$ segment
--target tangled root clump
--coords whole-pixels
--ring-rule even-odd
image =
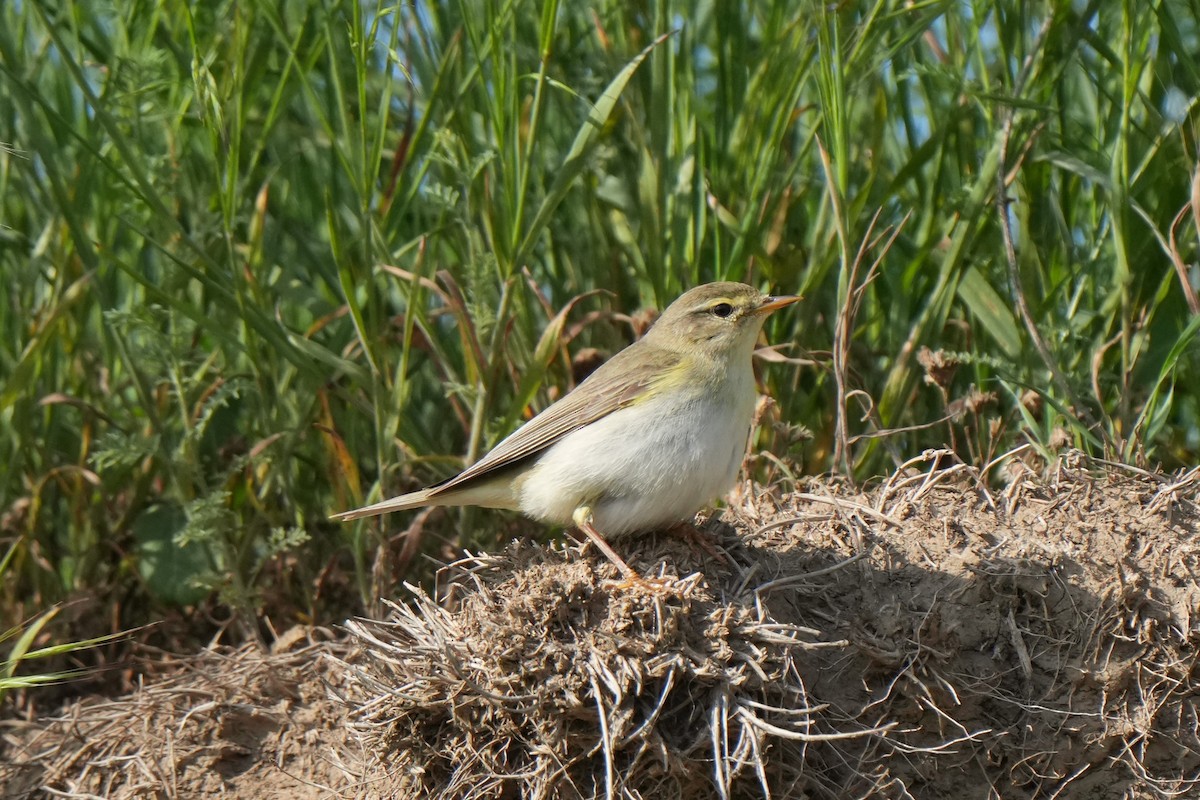
[[[1086,798],[1090,800],[1171,800],[1200,794],[1200,468],[1170,476],[1073,457],[1037,475],[1013,457],[1002,487],[932,451],[867,491],[825,479],[782,493],[746,488],[703,532],[713,554],[670,534],[619,542],[621,553],[638,571],[661,578],[661,591],[621,586],[612,565],[575,548],[516,543],[494,555],[471,555],[445,568],[435,588],[408,587],[377,619],[353,619],[340,631],[295,629],[271,650],[214,647],[186,657],[144,656],[130,694],[75,700],[49,719],[3,721],[0,731],[0,784],[12,798],[113,798],[231,796],[253,800],[472,798],[811,798]]]
[[[361,658],[343,665],[353,677],[354,724],[366,747],[387,763],[398,788],[416,797],[504,797],[505,788],[529,798],[613,796],[678,797],[713,794],[759,796],[776,782],[773,751],[819,739],[820,708],[812,706],[795,663],[796,653],[818,647],[844,647],[845,642],[819,643],[816,631],[774,622],[752,592],[723,582],[713,586],[698,573],[673,580],[665,592],[611,586],[607,569],[581,559],[577,551],[513,545],[501,556],[473,556],[452,565],[454,604],[438,604],[416,587],[408,604],[392,604],[388,619],[351,621],[348,629],[361,648]],[[684,565],[696,557],[684,551],[673,562]]]

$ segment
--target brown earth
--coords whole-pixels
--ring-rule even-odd
[[[1018,461],[1004,490],[988,489],[968,467],[905,472],[864,493],[824,480],[789,495],[743,493],[702,531],[725,555],[707,554],[677,535],[655,535],[618,547],[642,573],[666,575],[665,591],[615,585],[616,571],[592,551],[514,543],[503,553],[466,559],[442,572],[437,602],[418,589],[397,600],[386,620],[352,620],[342,632],[292,631],[267,655],[251,649],[208,651],[182,661],[128,696],[75,701],[53,719],[5,726],[0,752],[0,797],[239,798],[750,798],[1156,798],[1200,796],[1200,607],[1200,470],[1169,476],[1076,461],[1037,481]]]

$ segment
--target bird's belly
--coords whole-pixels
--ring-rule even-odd
[[[609,536],[652,530],[686,519],[732,487],[744,455],[754,402],[753,391],[744,396],[731,398],[692,397],[666,401],[655,399],[613,413],[564,437],[543,453],[520,487],[520,508],[527,516],[568,525],[577,507],[589,506],[596,529]]]

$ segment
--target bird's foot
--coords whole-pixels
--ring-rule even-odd
[[[594,526],[590,508],[582,505],[574,514],[574,522],[590,543],[594,544],[621,573],[621,580],[606,580],[603,585],[618,591],[627,591],[635,589],[658,595],[667,594],[683,595],[683,590],[677,581],[663,577],[644,577],[626,563],[612,548]]]
[[[687,595],[687,588],[678,580],[665,577],[645,577],[632,571],[619,579],[605,580],[601,585],[615,592],[623,592],[638,591],[653,595],[662,596],[667,595],[681,597]]]
[[[711,537],[707,535],[691,522],[679,522],[667,529],[667,533],[682,539],[695,550],[701,550],[719,565],[729,565],[731,561],[729,555],[715,543]]]

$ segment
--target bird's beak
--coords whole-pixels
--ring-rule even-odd
[[[797,295],[782,295],[780,296],[770,296],[766,297],[763,303],[757,308],[755,313],[766,315],[786,306],[799,301],[803,298]]]

